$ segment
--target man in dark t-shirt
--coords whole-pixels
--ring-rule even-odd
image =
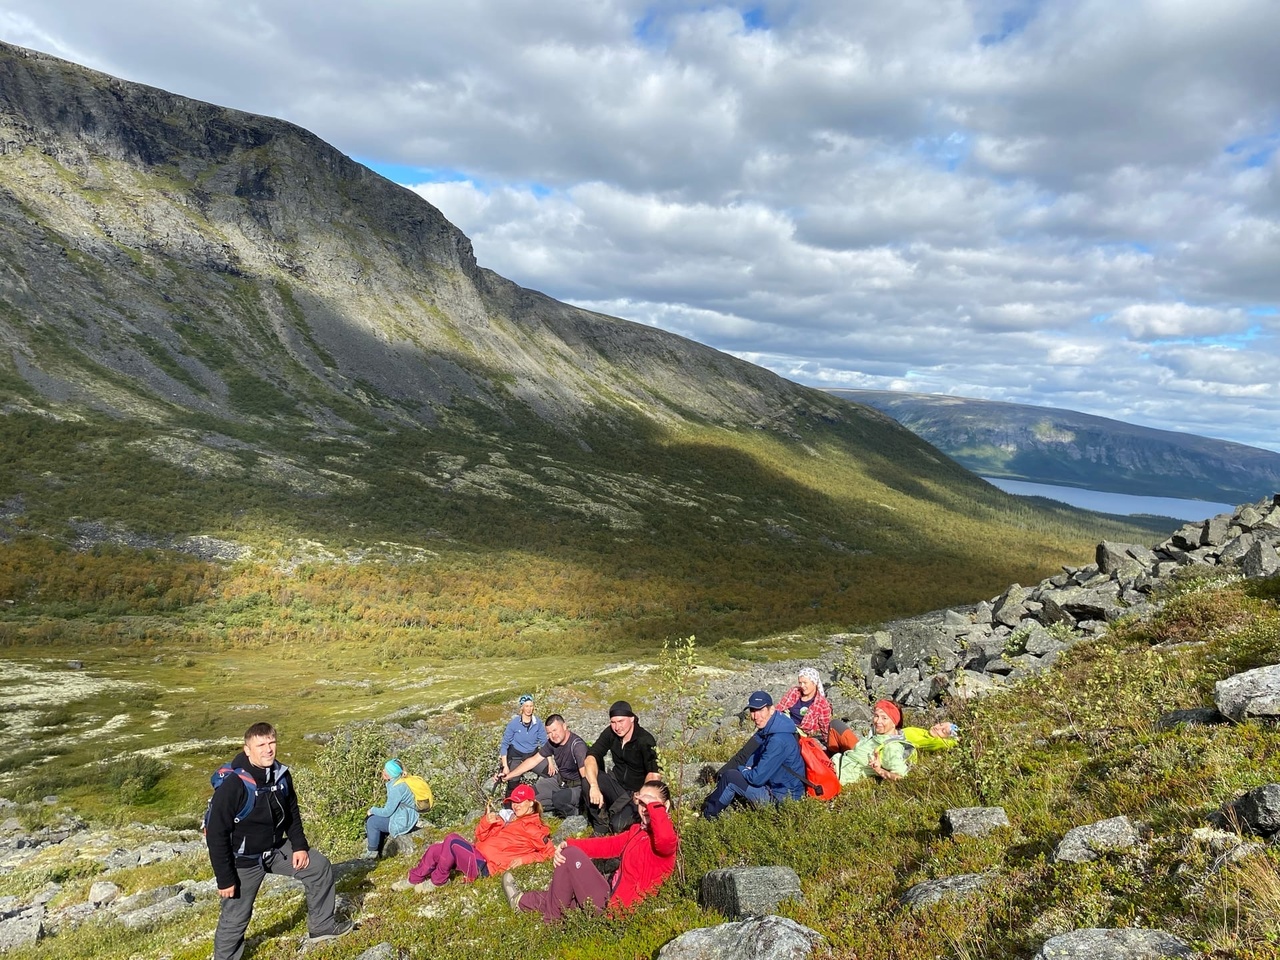
[[[580,801],[585,774],[584,767],[587,750],[584,740],[569,729],[562,715],[557,713],[547,716],[544,722],[548,739],[535,753],[503,776],[498,777],[499,781],[516,779],[547,760],[547,774],[539,777],[534,786],[536,797],[545,809],[562,818],[578,814],[580,810]]]
[[[661,780],[655,739],[648,731],[642,728],[627,701],[617,701],[609,709],[609,726],[602,731],[588,751],[583,771],[588,787],[588,815],[596,836],[622,832],[639,819],[631,797],[646,782]],[[603,768],[606,754],[612,759],[612,768],[607,771]]]

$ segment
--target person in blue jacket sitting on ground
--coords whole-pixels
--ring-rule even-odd
[[[714,789],[704,802],[702,814],[705,819],[713,819],[738,799],[755,806],[805,797],[805,788],[802,776],[805,768],[799,746],[796,725],[786,713],[777,711],[771,697],[766,691],[755,691],[748,699],[747,708],[754,723],[759,744],[743,764],[721,770]]]
[[[389,836],[394,837],[409,833],[417,825],[419,818],[415,796],[404,779],[404,768],[397,759],[388,759],[382,768],[381,777],[386,784],[387,800],[383,806],[370,808],[365,822],[367,838],[366,858],[378,858],[384,839]]]

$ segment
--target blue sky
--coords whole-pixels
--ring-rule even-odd
[[[0,0],[0,38],[175,92],[296,122],[435,204],[471,237],[480,262],[522,284],[583,306],[684,334],[811,385],[935,392],[1061,407],[1280,450],[1280,60],[1280,4],[1272,0],[1107,0],[860,0],[856,3],[779,0],[732,4],[616,0],[339,3],[317,0],[231,5],[205,0]]]

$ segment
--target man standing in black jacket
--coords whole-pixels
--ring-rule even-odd
[[[221,911],[214,939],[213,960],[240,960],[244,950],[244,936],[252,916],[254,901],[266,872],[293,876],[303,884],[307,900],[309,940],[318,941],[339,937],[353,929],[351,921],[338,922],[334,915],[335,891],[332,864],[323,854],[310,850],[304,832],[289,769],[276,760],[276,731],[271,724],[263,722],[252,725],[245,733],[244,751],[231,762],[233,768],[252,777],[256,786],[251,807],[245,810],[251,791],[241,776],[227,776],[215,790],[208,816],[206,840],[221,902]]]

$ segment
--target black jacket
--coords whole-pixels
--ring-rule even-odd
[[[231,763],[232,767],[252,773],[258,788],[254,808],[237,824],[235,819],[246,799],[246,787],[237,776],[229,777],[215,790],[210,807],[206,840],[215,877],[220,890],[235,885],[238,879],[235,862],[237,857],[255,857],[280,847],[287,838],[294,852],[310,849],[302,827],[296,795],[288,768],[276,761],[269,770],[252,766],[242,751]]]

